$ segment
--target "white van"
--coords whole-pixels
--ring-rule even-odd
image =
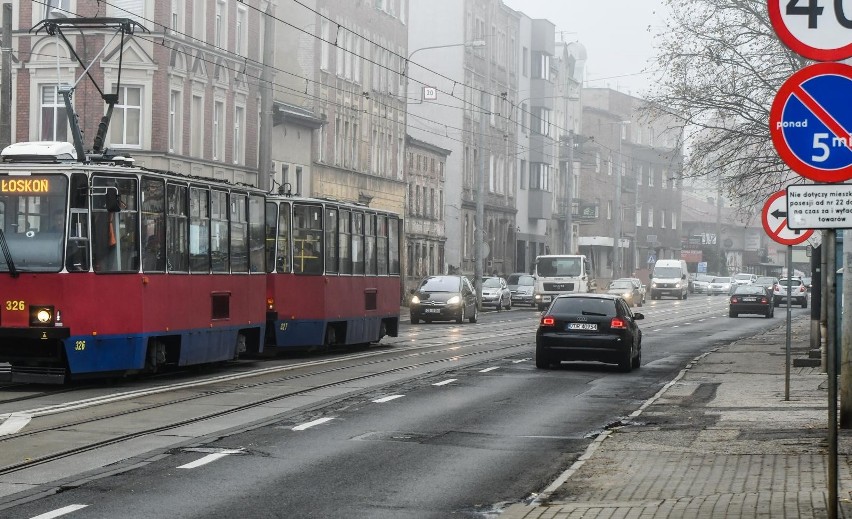
[[[689,274],[685,260],[667,259],[669,260],[658,260],[655,264],[651,276],[651,284],[650,291],[652,300],[659,299],[663,296],[668,296],[675,297],[679,299],[686,299],[688,294]]]
[[[534,293],[535,303],[539,310],[544,310],[557,295],[565,293],[581,293],[592,292],[596,287],[594,277],[591,272],[591,264],[585,255],[543,255],[537,257],[535,261],[535,288]]]

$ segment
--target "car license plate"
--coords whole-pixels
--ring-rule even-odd
[[[542,296],[541,300],[543,301],[541,302],[550,302],[551,300],[551,296],[545,296],[547,295],[543,296]]]
[[[438,314],[442,311],[440,309],[436,308],[428,308],[424,310],[424,313],[437,314]]]
[[[597,323],[568,323],[568,330],[597,330]]]
[[[745,302],[755,302],[757,301],[756,297],[744,297],[743,300]]]

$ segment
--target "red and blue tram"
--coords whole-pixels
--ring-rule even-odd
[[[310,349],[326,349],[332,346],[354,345],[378,341],[385,335],[397,336],[401,301],[400,258],[401,221],[396,214],[360,205],[329,200],[284,196],[268,196],[267,201],[267,266],[269,273],[267,280],[267,347]]]
[[[165,366],[182,366],[231,360],[243,352],[262,352],[265,338],[267,276],[265,242],[266,194],[251,187],[110,163],[83,163],[74,161],[74,149],[69,143],[18,143],[3,150],[0,171],[0,362],[10,363],[12,381],[60,383],[70,378],[100,377],[139,372],[153,372]],[[284,286],[279,299],[286,302]]]

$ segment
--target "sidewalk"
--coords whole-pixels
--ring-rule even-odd
[[[564,474],[530,504],[514,504],[503,511],[500,519],[635,518],[827,518],[827,404],[826,375],[818,368],[791,368],[790,401],[784,401],[785,371],[785,320],[776,318],[778,326],[768,332],[724,346],[690,364],[680,377],[624,421],[626,425],[601,434],[586,453]],[[852,474],[850,470],[852,431],[840,430],[838,452],[840,517],[852,518]],[[805,316],[792,322],[793,358],[808,356],[810,321]]]

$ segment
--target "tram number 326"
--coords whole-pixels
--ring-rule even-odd
[[[807,0],[807,5],[801,5],[805,0],[789,0],[786,6],[786,15],[801,15],[808,16],[808,29],[817,29],[819,16],[823,15],[824,7],[819,5],[819,0]],[[839,24],[846,29],[852,29],[852,20],[846,17],[843,5],[843,0],[833,0],[834,6],[835,16]]]
[[[79,340],[75,342],[75,351],[84,351],[86,348],[86,341],[84,340]]]
[[[26,306],[24,300],[7,300],[5,303],[5,309],[8,311],[24,311]]]

